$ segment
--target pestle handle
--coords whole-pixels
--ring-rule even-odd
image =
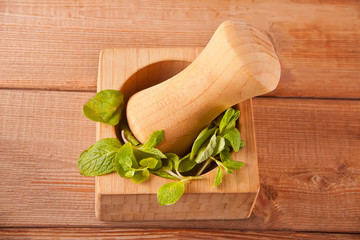
[[[271,43],[265,35],[245,22],[236,21],[225,21],[218,28],[205,48],[200,54],[188,67],[178,74],[163,82],[134,94],[129,100],[127,106],[127,117],[130,129],[140,142],[144,143],[154,130],[165,130],[165,138],[159,149],[165,152],[173,152],[181,155],[186,153],[200,131],[212,121],[215,117],[228,108],[246,99],[272,91],[278,84],[280,77],[280,66],[278,58]]]

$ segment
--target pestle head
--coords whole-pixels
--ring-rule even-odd
[[[208,44],[196,59],[186,68],[178,74],[163,82],[134,94],[129,100],[127,106],[127,117],[130,129],[140,142],[144,143],[154,130],[165,130],[165,137],[164,142],[157,147],[164,152],[172,152],[182,155],[189,151],[191,145],[200,131],[212,121],[215,117],[228,108],[246,99],[266,93],[276,88],[280,78],[280,64],[272,44],[265,35],[245,22],[237,21],[225,21],[217,29]]]

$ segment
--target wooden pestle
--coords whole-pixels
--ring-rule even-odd
[[[131,131],[140,142],[144,143],[154,130],[165,130],[165,137],[164,142],[157,147],[164,152],[172,152],[182,155],[188,151],[199,132],[205,127],[217,116],[228,108],[246,99],[272,91],[277,87],[280,76],[280,63],[271,43],[265,35],[245,22],[236,21],[225,21],[218,28],[205,48],[195,60],[185,69],[171,78],[161,83],[136,93],[129,100],[127,106],[127,118]]]

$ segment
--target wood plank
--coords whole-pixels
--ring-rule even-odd
[[[360,235],[350,234],[320,233],[300,232],[278,231],[263,231],[257,232],[245,231],[247,232],[239,231],[200,230],[178,229],[136,229],[92,228],[4,228],[0,229],[0,237],[7,239],[54,239],[99,239],[151,239],[179,239],[183,240],[188,239],[206,239],[221,240],[225,239],[238,240],[249,240],[253,239],[262,240],[291,240],[295,239],[300,240],[341,240],[360,239]]]
[[[340,98],[360,98],[360,86],[358,78],[360,66],[360,51],[357,46],[360,41],[360,25],[359,16],[360,2],[355,0],[337,1],[330,0],[322,1],[294,1],[288,0],[262,1],[232,1],[227,4],[214,0],[203,1],[195,0],[180,1],[164,0],[141,2],[136,1],[106,2],[91,0],[76,2],[66,1],[59,3],[15,0],[17,1],[1,1],[0,6],[0,71],[2,78],[0,88],[36,88],[41,89],[95,91],[98,56],[101,49],[116,47],[154,47],[205,46],[218,25],[226,19],[241,19],[267,32],[274,43],[282,65],[282,77],[278,89],[269,95],[282,96],[298,96]]]
[[[157,228],[193,228],[267,230],[284,229],[302,231],[359,232],[360,226],[360,158],[360,136],[360,101],[350,100],[334,100],[255,98],[254,103],[255,126],[257,138],[261,189],[253,214],[249,219],[233,221],[181,221],[110,223],[97,221],[94,212],[94,179],[81,176],[77,172],[76,160],[80,153],[95,141],[95,125],[82,116],[81,107],[94,93],[0,90],[0,98],[2,102],[0,109],[0,168],[1,172],[0,191],[0,225],[6,227],[95,226],[107,227],[111,226]]]

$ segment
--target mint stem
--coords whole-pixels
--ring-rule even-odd
[[[129,142],[128,141],[125,136],[124,132],[126,131],[122,130],[121,131],[121,135],[122,139],[124,142],[125,143]]]
[[[177,168],[175,170],[177,175],[181,178],[184,178],[184,176],[180,174],[180,173]]]
[[[179,179],[182,179],[182,177],[181,177],[169,170],[163,170],[170,175]]]
[[[210,157],[203,165],[201,169],[200,169],[196,175],[196,176],[200,176],[210,163],[212,160]]]
[[[204,178],[201,176],[187,176],[189,177],[185,177],[182,179],[180,180],[184,182],[192,180],[200,179]]]
[[[217,163],[217,165],[220,167],[226,168],[221,162],[214,158],[212,157],[210,157],[214,159],[213,160]]]

